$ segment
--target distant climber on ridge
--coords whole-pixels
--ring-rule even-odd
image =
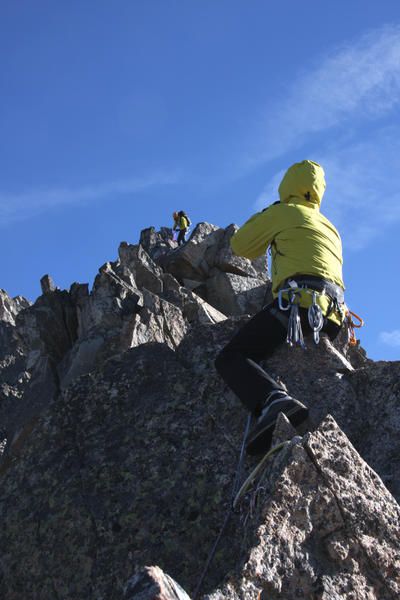
[[[173,215],[174,223],[173,227],[173,231],[179,230],[179,233],[177,239],[178,246],[184,244],[185,240],[185,236],[189,227],[191,223],[190,219],[184,211],[180,211],[178,212],[174,212]]]
[[[248,321],[219,354],[215,362],[217,370],[245,407],[257,419],[248,437],[247,450],[251,455],[265,451],[269,448],[275,423],[280,412],[284,413],[295,427],[307,418],[308,410],[305,404],[294,398],[262,369],[259,362],[271,355],[285,339],[292,345],[296,343],[303,345],[303,333],[308,334],[314,332],[314,340],[318,342],[320,330],[326,332],[332,341],[338,334],[345,319],[344,288],[342,276],[342,246],[339,234],[330,221],[319,212],[320,205],[326,186],[324,172],[321,166],[308,159],[290,166],[279,187],[280,200],[250,218],[231,238],[231,247],[237,255],[252,259],[262,256],[270,246],[272,258],[272,291],[274,300]]]

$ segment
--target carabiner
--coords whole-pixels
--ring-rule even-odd
[[[347,314],[351,315],[350,319],[351,323],[354,328],[360,328],[364,326],[364,322],[362,318],[360,317],[355,313],[349,310]],[[358,324],[355,324],[352,318],[353,317],[354,317],[358,320]]]
[[[283,300],[282,295],[283,293],[287,293],[291,291],[290,289],[283,289],[278,292],[278,301],[279,309],[283,311],[287,311],[290,309],[291,305],[290,297],[286,300],[285,298],[285,301],[287,301],[287,305],[285,307],[283,304]]]

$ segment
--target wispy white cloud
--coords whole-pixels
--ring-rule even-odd
[[[394,347],[399,347],[400,345],[400,330],[394,330],[390,332],[381,332],[379,336],[380,341],[385,344]]]
[[[356,142],[343,139],[338,140],[323,151],[315,149],[311,156],[306,157],[318,162],[324,167],[327,181],[327,188],[321,207],[323,213],[327,215],[338,228],[347,249],[360,250],[372,243],[389,228],[400,221],[400,186],[399,182],[400,164],[400,126],[371,131],[368,139],[360,139]],[[280,171],[271,177],[255,203],[255,209],[259,210],[277,199],[277,190],[284,171]],[[300,155],[299,159],[306,158]]]
[[[358,123],[362,121],[375,119],[387,114],[400,104],[400,26],[387,26],[378,30],[372,31],[357,40],[342,47],[323,57],[318,63],[306,66],[307,70],[297,76],[295,80],[289,84],[284,97],[276,98],[276,106],[269,104],[264,117],[255,125],[261,134],[255,147],[246,155],[247,168],[277,157],[292,149],[300,147],[316,133],[323,132],[334,127]]]
[[[359,250],[372,243],[390,227],[400,221],[400,186],[397,181],[400,170],[400,128],[395,126],[370,133],[369,139],[346,145],[336,144],[327,152],[320,156],[320,161],[324,166],[327,177],[327,190],[323,203],[323,210],[341,230],[347,249]]]
[[[12,194],[0,192],[0,226],[28,218],[63,205],[73,205],[79,203],[89,203],[109,198],[111,200],[117,196],[137,193],[153,187],[176,184],[180,179],[180,174],[176,172],[170,173],[163,173],[159,172],[145,177],[130,178],[86,185],[75,188],[66,187],[34,189]]]
[[[278,188],[281,181],[286,170],[281,170],[273,175],[257,198],[255,205],[255,210],[259,211],[273,203],[274,201],[279,200]]]

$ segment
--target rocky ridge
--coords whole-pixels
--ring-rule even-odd
[[[245,422],[245,412],[214,371],[213,362],[218,351],[240,325],[269,300],[271,287],[265,260],[250,261],[232,255],[229,244],[235,225],[223,229],[201,222],[186,245],[177,249],[168,228],[143,230],[139,245],[121,243],[116,261],[102,265],[90,291],[87,284],[74,283],[69,291],[59,290],[48,275],[42,279],[42,294],[33,304],[0,291],[0,429],[2,433],[0,512],[3,525],[0,555],[0,596],[6,600],[39,599],[189,598],[171,576],[193,595],[210,549],[230,508],[232,488]],[[272,458],[259,486],[244,497],[238,514],[232,515],[198,596],[215,600],[243,598],[285,599],[298,598],[397,598],[399,594],[399,509],[395,500],[400,498],[399,460],[399,363],[371,362],[360,348],[351,350],[344,335],[333,346],[324,335],[318,348],[310,342],[306,351],[283,347],[268,363],[268,371],[310,405],[310,418],[301,437],[282,422],[275,441],[292,440]],[[246,458],[245,473],[254,466],[254,459]]]

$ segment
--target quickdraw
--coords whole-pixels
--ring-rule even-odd
[[[279,291],[279,308],[284,311],[290,311],[288,319],[287,336],[286,341],[291,346],[297,344],[304,348],[305,346],[301,323],[299,308],[300,296],[300,292],[289,288],[289,289]],[[283,304],[282,292],[286,292],[288,296],[288,300],[286,305]]]

